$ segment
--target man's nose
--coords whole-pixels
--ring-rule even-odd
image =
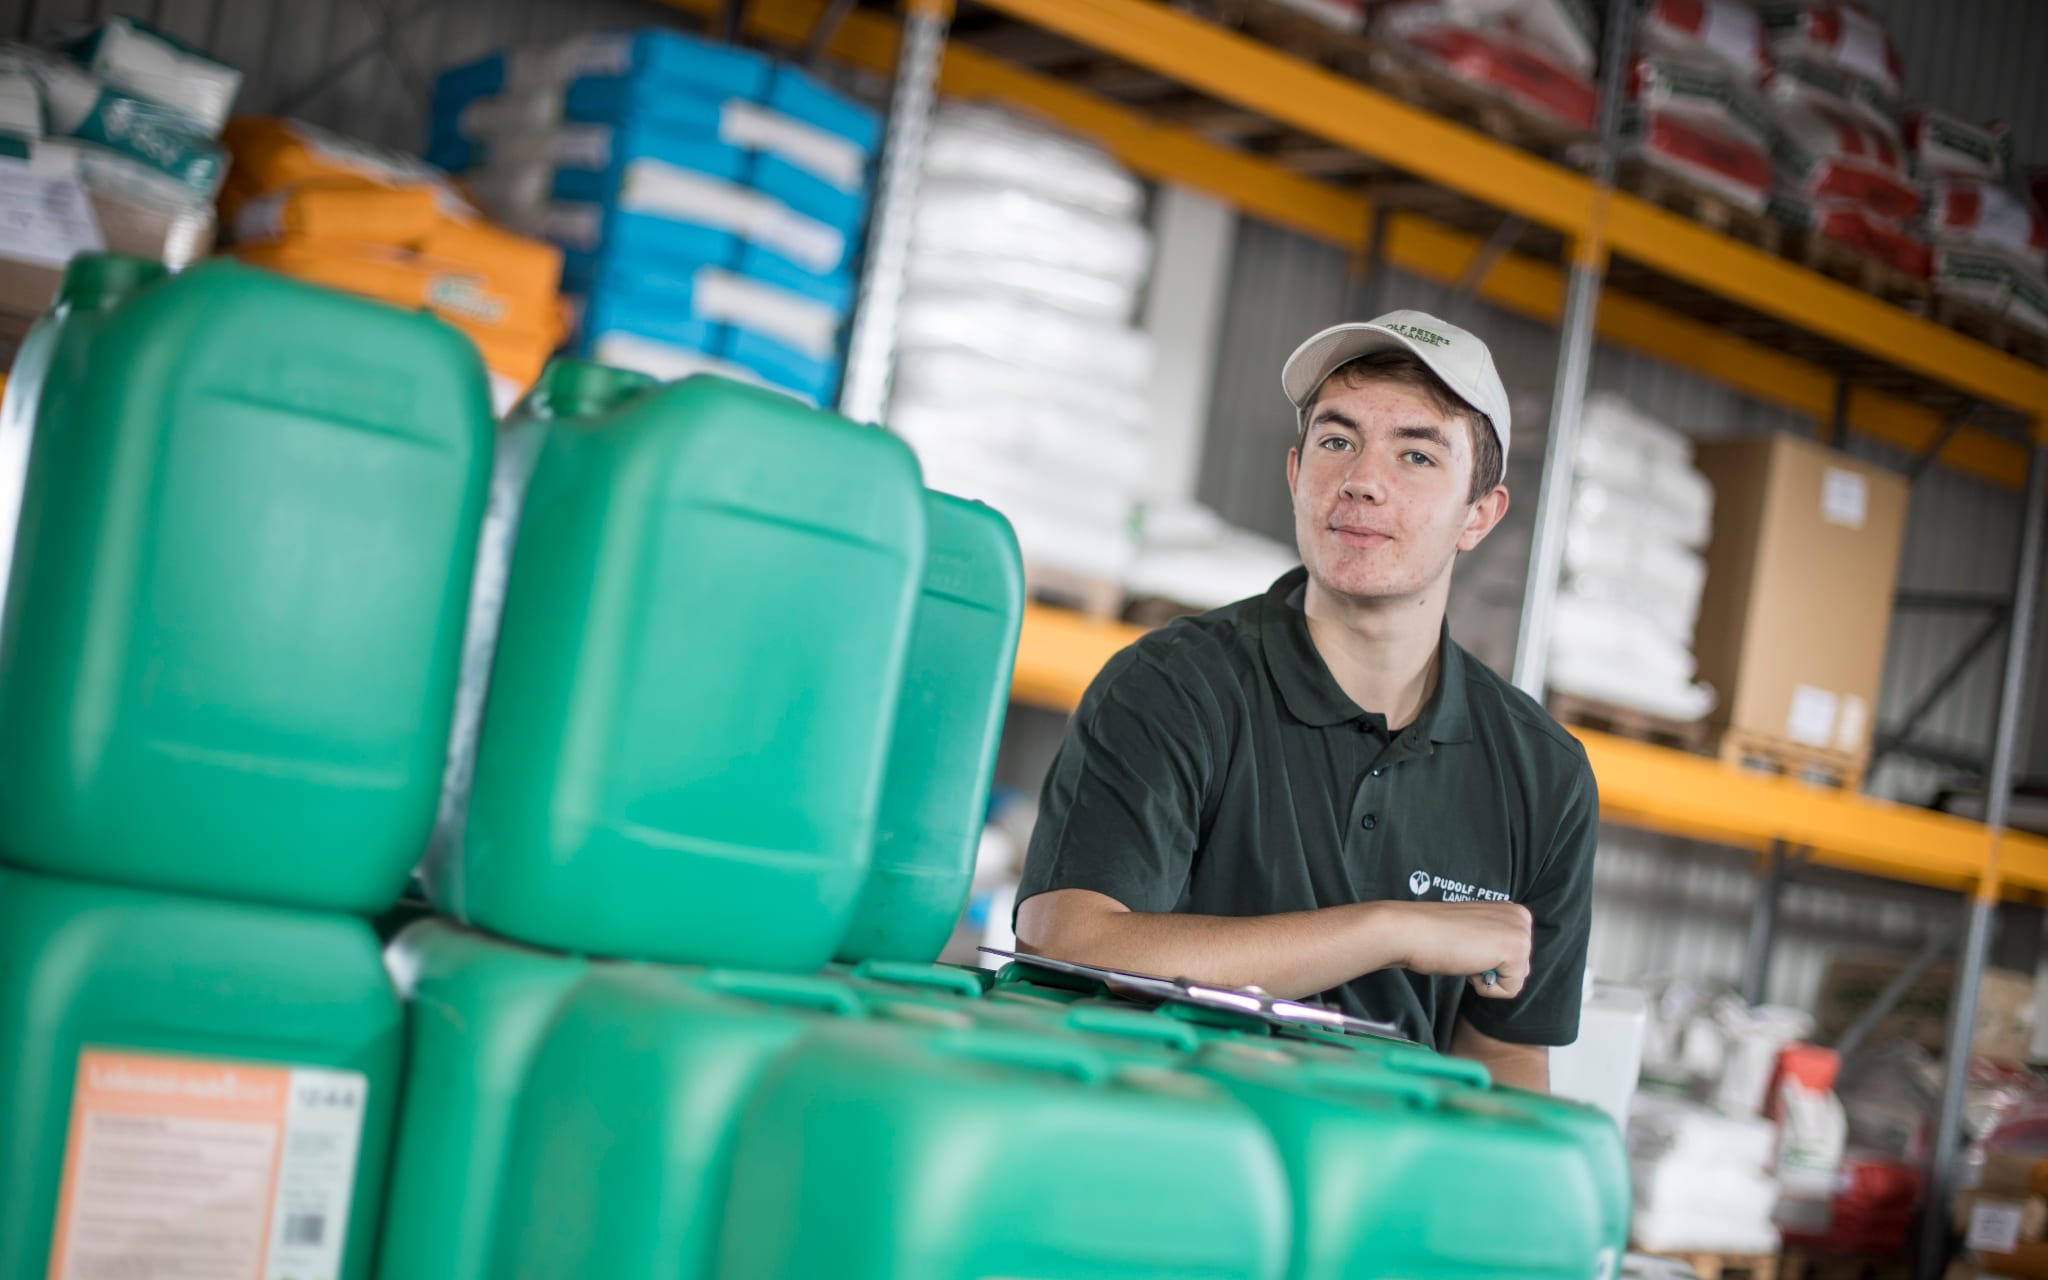
[[[1347,472],[1342,485],[1342,493],[1347,500],[1379,503],[1385,500],[1384,469],[1369,456],[1361,454]]]

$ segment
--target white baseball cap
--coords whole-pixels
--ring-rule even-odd
[[[1458,398],[1487,417],[1496,434],[1504,462],[1510,439],[1510,414],[1508,398],[1487,346],[1468,331],[1417,310],[1398,310],[1369,321],[1340,324],[1321,331],[1303,342],[1284,363],[1282,388],[1299,413],[1304,412],[1326,378],[1344,364],[1360,357],[1388,349],[1412,353],[1437,375]]]

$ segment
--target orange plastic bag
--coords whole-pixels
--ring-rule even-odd
[[[447,262],[460,263],[505,292],[529,296],[553,295],[559,283],[561,254],[553,245],[509,232],[484,221],[459,202],[447,199],[440,188],[426,185],[392,187],[353,177],[309,179],[244,201],[235,216],[234,239],[245,244],[323,243],[321,248],[350,243],[398,247]]]
[[[563,334],[561,308],[552,290],[541,294],[506,291],[468,265],[384,246],[292,241],[278,244],[237,246],[235,255],[247,263],[355,294],[376,298],[404,308],[427,310],[474,334],[507,335],[553,346]]]

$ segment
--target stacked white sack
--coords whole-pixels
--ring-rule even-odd
[[[1122,579],[1136,551],[1131,517],[1146,470],[1143,436],[1152,353],[1149,340],[1130,323],[1149,259],[1150,239],[1141,219],[1144,190],[1134,178],[1101,150],[1014,114],[986,106],[948,103],[939,111],[929,142],[900,320],[889,425],[917,449],[930,487],[987,502],[1010,518],[1028,562],[1106,579]]]
[[[1566,533],[1565,574],[1554,615],[1549,672],[1553,689],[1687,722],[1704,716],[1713,706],[1713,691],[1696,682],[1692,641],[1707,570],[1701,555],[1711,533],[1713,495],[1709,484],[1693,465],[1691,441],[1617,397],[1596,394],[1586,401],[1574,463],[1575,482]]]
[[[1770,1171],[1776,1140],[1776,1126],[1762,1119],[1727,1117],[1701,1105],[1652,1094],[1637,1094],[1627,1129],[1635,1194],[1631,1234],[1635,1247],[1660,1252],[1775,1253],[1780,1239],[1771,1219],[1779,1188]]]
[[[1295,547],[1230,525],[1213,509],[1193,504],[1147,504],[1139,521],[1139,550],[1124,580],[1127,591],[1134,597],[1157,597],[1202,610],[1216,608],[1264,592],[1272,582],[1301,563]]]

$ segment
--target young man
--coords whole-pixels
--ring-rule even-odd
[[[1079,962],[1330,999],[1349,1013],[1399,1023],[1411,1037],[1488,1065],[1501,1083],[1547,1089],[1549,1047],[1576,1039],[1586,949],[1598,795],[1582,749],[1540,707],[1453,643],[1444,620],[1453,561],[1492,531],[1509,506],[1501,479],[1511,429],[1507,398],[1486,346],[1469,333],[1420,312],[1400,311],[1315,334],[1286,361],[1281,384],[1300,416],[1286,467],[1303,567],[1280,578],[1266,594],[1154,631],[1110,661],[1081,701],[1047,781],[1020,888],[1016,930],[1023,949]]]

